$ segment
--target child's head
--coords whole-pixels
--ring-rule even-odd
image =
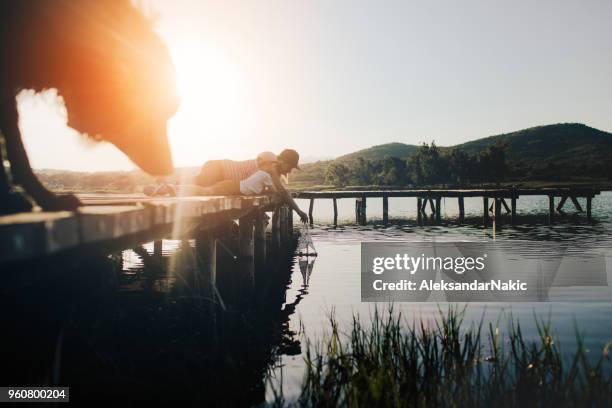
[[[259,154],[257,158],[257,162],[258,166],[261,170],[268,171],[275,169],[278,165],[277,156],[271,152],[267,151]]]

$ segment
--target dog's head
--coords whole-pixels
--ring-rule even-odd
[[[14,2],[12,24],[17,35],[13,40],[15,52],[27,53],[22,69],[25,73],[16,73],[26,78],[20,86],[38,89],[55,87],[65,100],[69,126],[97,140],[108,141],[116,146],[145,171],[155,175],[164,175],[172,172],[172,161],[167,136],[167,121],[178,109],[178,96],[175,81],[175,70],[167,48],[153,29],[150,21],[127,0],[34,0],[25,2]]]

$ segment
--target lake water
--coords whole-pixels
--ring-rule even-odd
[[[259,275],[265,287],[257,292],[264,295],[255,311],[231,310],[219,313],[212,325],[208,299],[199,296],[193,241],[164,240],[162,257],[154,257],[153,242],[109,256],[98,257],[69,268],[63,265],[53,271],[45,264],[38,272],[41,284],[10,283],[9,296],[0,296],[0,322],[5,329],[0,357],[6,369],[0,371],[0,383],[41,384],[70,384],[76,398],[87,398],[106,386],[104,395],[111,400],[138,399],[212,401],[221,406],[257,404],[272,399],[272,389],[281,387],[289,400],[299,392],[304,370],[305,337],[317,340],[329,329],[328,317],[332,309],[346,331],[355,312],[367,319],[375,307],[384,308],[387,303],[361,303],[360,262],[361,241],[495,242],[520,254],[535,256],[559,247],[567,259],[589,256],[601,261],[601,275],[572,280],[579,284],[553,286],[546,295],[549,301],[536,303],[471,303],[466,310],[467,322],[494,322],[510,314],[520,320],[523,331],[528,337],[536,334],[534,315],[550,319],[563,351],[571,353],[576,345],[575,328],[582,333],[585,345],[594,358],[600,355],[603,346],[612,339],[612,292],[608,284],[612,277],[612,193],[605,192],[593,199],[593,221],[586,220],[584,214],[573,215],[571,203],[566,204],[568,215],[547,226],[547,197],[523,197],[518,200],[519,219],[515,226],[504,225],[497,231],[482,226],[482,199],[465,199],[466,225],[457,225],[457,200],[442,200],[442,225],[416,225],[416,199],[389,199],[390,225],[383,226],[381,199],[368,199],[368,226],[354,226],[354,201],[349,199],[338,201],[340,226],[332,226],[332,200],[315,201],[314,211],[315,226],[310,230],[319,257],[309,259],[275,254],[268,268]],[[426,302],[395,304],[409,322],[415,318],[431,320],[448,307],[448,303]],[[239,282],[240,268],[230,257],[232,243],[226,242],[230,250],[221,249],[218,253],[220,290]],[[17,277],[30,277],[33,271],[14,271]],[[582,266],[574,264],[575,275],[581,277]],[[308,209],[308,201],[300,200],[300,207]]]
[[[597,286],[552,287],[547,302],[519,303],[472,303],[468,305],[465,320],[493,322],[510,314],[519,320],[527,336],[536,336],[534,315],[550,320],[564,352],[572,352],[576,345],[576,327],[581,332],[586,347],[593,356],[599,356],[604,345],[612,339],[612,291],[608,285],[612,280],[612,192],[604,192],[593,200],[593,222],[588,222],[582,214],[558,220],[552,225],[547,225],[548,197],[521,197],[518,201],[519,222],[515,227],[504,226],[497,232],[481,226],[482,199],[465,199],[466,218],[471,225],[460,226],[453,222],[458,213],[457,200],[442,200],[442,219],[448,222],[441,226],[416,226],[416,200],[407,198],[389,198],[389,216],[399,222],[386,227],[380,224],[382,213],[382,199],[369,199],[367,205],[368,219],[373,220],[369,226],[341,225],[337,229],[330,225],[333,215],[332,200],[315,201],[314,212],[315,226],[311,232],[318,256],[310,265],[312,269],[305,285],[305,273],[309,271],[298,263],[294,265],[287,297],[289,304],[299,295],[300,302],[290,320],[290,329],[297,331],[303,329],[305,337],[318,338],[329,329],[328,316],[332,309],[344,329],[348,328],[353,314],[358,313],[367,319],[374,307],[385,308],[386,303],[362,303],[360,296],[360,247],[362,241],[496,241],[521,253],[537,254],[543,246],[562,246],[566,256],[582,256],[586,253],[601,257],[605,268],[603,282],[597,282]],[[303,378],[304,366],[303,355],[279,356],[279,368],[273,371],[272,381],[278,386],[281,368],[284,394],[289,399],[297,393]],[[393,307],[409,320],[415,318],[434,319],[438,314],[439,309],[446,310],[450,304],[432,302],[428,303],[398,303]],[[354,199],[338,200],[339,220],[354,223]],[[308,201],[302,199],[299,203],[302,208],[308,208]],[[573,206],[566,204],[567,213],[573,212]],[[268,399],[272,395],[268,388]]]

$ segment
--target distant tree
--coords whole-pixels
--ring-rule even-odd
[[[346,186],[348,184],[350,176],[350,169],[345,164],[333,162],[327,168],[325,175],[325,181],[327,184],[331,184],[335,186],[342,187]]]
[[[506,154],[507,144],[503,143],[496,143],[496,144],[488,146],[486,150],[479,155],[479,169],[485,181],[500,182],[504,180],[507,172]]]

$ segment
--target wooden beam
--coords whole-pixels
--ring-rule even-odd
[[[556,208],[557,212],[562,212],[562,209],[568,197],[569,196],[563,196],[558,204]]]
[[[438,197],[436,199],[436,211],[435,209],[436,223],[438,223],[438,225],[441,221],[441,199],[442,198]]]
[[[516,207],[517,201],[516,197],[512,197],[511,200],[511,223],[513,226],[516,222]]]
[[[421,197],[417,197],[417,221],[420,223],[422,220],[422,201]]]
[[[459,218],[460,223],[463,223],[465,215],[464,202],[464,198],[465,197],[461,196],[459,197],[458,198],[459,217]]]
[[[503,206],[506,212],[506,214],[510,214],[511,212],[511,211],[505,200],[505,198],[500,198],[501,203]]]
[[[572,196],[570,198],[575,207],[577,211],[582,212],[584,212],[581,206],[576,197]]]

